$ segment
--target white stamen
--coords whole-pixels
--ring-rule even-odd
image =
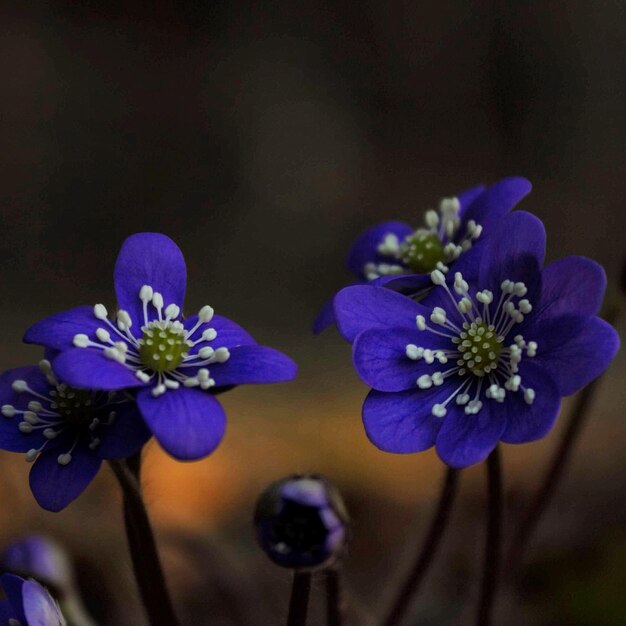
[[[102,328],[98,328],[96,331],[96,338],[103,343],[110,343],[111,339],[110,334],[106,329]]]
[[[82,348],[86,348],[90,343],[89,337],[85,334],[79,334],[81,333],[74,335],[73,342],[74,346]]]
[[[139,295],[140,300],[145,304],[149,303],[153,297],[153,290],[151,286],[147,285],[143,285],[140,290]]]
[[[417,328],[421,331],[425,330],[426,328],[426,324],[425,317],[421,315],[417,315],[416,318],[416,322]]]
[[[108,314],[107,310],[104,305],[100,304],[96,304],[93,309],[94,315],[97,319],[103,320],[107,320]]]
[[[201,323],[207,323],[213,318],[214,314],[214,309],[208,305],[204,305],[198,313],[198,318]]]
[[[27,391],[28,387],[27,383],[23,380],[17,380],[13,381],[12,386],[12,388],[15,392],[20,393]]]
[[[16,409],[11,405],[6,404],[2,406],[1,411],[3,416],[7,418],[11,418],[15,416],[16,412]]]

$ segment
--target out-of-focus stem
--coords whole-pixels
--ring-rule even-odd
[[[311,585],[311,572],[294,571],[294,575],[287,622],[287,626],[305,626],[307,620],[308,608]]]

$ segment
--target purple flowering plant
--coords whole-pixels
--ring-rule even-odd
[[[429,276],[435,288],[420,302],[378,286],[354,286],[343,289],[335,299],[335,312],[340,333],[353,344],[353,363],[361,379],[372,388],[363,405],[363,421],[368,438],[381,450],[396,453],[420,452],[435,446],[440,459],[452,467],[461,468],[483,461],[500,441],[518,444],[540,439],[551,430],[560,408],[561,398],[573,394],[603,372],[609,365],[620,345],[616,330],[597,316],[607,283],[601,266],[583,257],[566,257],[544,267],[545,233],[542,223],[529,213],[518,211],[502,219],[478,256],[458,263],[454,270],[434,269]]]
[[[7,599],[0,601],[0,624],[8,626],[65,626],[66,622],[58,606],[44,587],[34,580],[26,580],[11,574],[3,574],[0,578],[0,583]]]
[[[434,270],[446,271],[471,252],[471,256],[475,258],[500,219],[515,207],[530,191],[532,186],[527,179],[520,177],[507,177],[489,186],[478,185],[464,191],[455,196],[442,199],[437,210],[431,209],[426,212],[423,226],[416,229],[402,221],[387,221],[369,228],[358,237],[348,253],[347,267],[357,280],[357,284],[368,284],[386,287],[410,295],[425,294],[431,286],[430,273]],[[319,333],[335,321],[333,298],[331,298],[320,311],[312,326],[315,334]]]
[[[139,410],[149,428],[164,449],[175,458],[185,460],[199,459],[211,453],[220,442],[225,432],[226,416],[215,394],[245,383],[270,383],[292,380],[295,376],[297,367],[291,359],[274,349],[258,345],[249,333],[231,320],[215,314],[211,306],[205,305],[194,316],[183,318],[182,311],[186,287],[186,265],[181,251],[168,236],[155,233],[140,233],[129,237],[124,243],[115,264],[114,279],[118,308],[113,321],[104,305],[82,306],[54,315],[35,324],[25,333],[24,342],[39,344],[62,352],[54,360],[54,369],[63,380],[74,387],[109,391],[132,390]]]

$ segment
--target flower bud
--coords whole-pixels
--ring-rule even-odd
[[[336,488],[326,478],[316,475],[295,475],[273,483],[261,494],[256,507],[254,521],[258,541],[261,547],[272,561],[280,566],[297,569],[312,569],[327,565],[339,554],[345,543],[347,536],[348,516],[342,499]]]

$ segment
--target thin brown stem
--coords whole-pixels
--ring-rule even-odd
[[[459,471],[448,467],[436,511],[425,539],[420,545],[414,564],[406,578],[386,617],[383,622],[384,626],[396,626],[400,624],[418,593],[422,582],[434,558],[446,528],[452,506],[457,490]]]
[[[476,622],[477,626],[489,626],[492,622],[492,612],[495,599],[500,568],[501,539],[502,531],[502,481],[499,450],[497,446],[487,459],[487,489],[488,493],[487,516],[487,534],[486,538],[480,599]]]
[[[124,516],[127,539],[137,585],[151,626],[177,626],[178,622],[167,589],[153,533],[136,476],[140,471],[136,468],[136,474],[130,470],[124,461],[111,461],[110,464],[123,492]]]
[[[339,565],[328,569],[326,573],[327,605],[327,626],[342,626],[344,622],[345,602],[343,590],[342,577]]]
[[[294,575],[287,622],[287,626],[305,626],[307,620],[308,608],[311,585],[311,572],[294,571]]]

